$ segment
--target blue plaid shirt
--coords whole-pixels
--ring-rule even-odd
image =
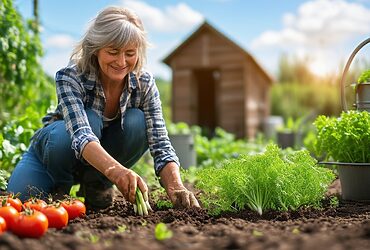
[[[88,108],[94,110],[102,118],[105,105],[105,101],[103,89],[99,79],[93,72],[88,75],[82,75],[77,73],[76,65],[70,65],[56,72],[56,87],[58,100],[58,104],[55,112],[50,113],[43,118],[44,125],[48,125],[54,121],[64,119],[66,128],[72,139],[72,148],[75,152],[77,157],[81,160],[81,154],[86,144],[92,141],[100,142],[93,132],[89,124],[85,111]],[[169,140],[162,113],[161,103],[159,93],[153,77],[150,73],[144,72],[138,79],[134,73],[129,74],[128,86],[125,87],[120,99],[121,127],[123,128],[125,113],[127,108],[138,108],[142,110],[145,116],[147,129],[147,135],[150,152],[154,160],[154,166],[156,174],[169,162],[175,162],[179,165],[179,161]]]

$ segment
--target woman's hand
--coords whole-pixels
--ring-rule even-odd
[[[194,194],[191,192],[183,185],[180,177],[179,168],[176,163],[170,162],[161,170],[160,174],[161,182],[165,189],[173,205],[177,208],[200,207],[199,203],[196,198]]]
[[[169,187],[167,191],[167,193],[171,201],[175,208],[181,208],[196,207],[200,207],[200,206],[194,194],[187,189],[183,186],[181,187]]]
[[[133,204],[135,204],[136,196],[136,188],[139,188],[143,194],[144,200],[147,201],[148,199],[148,188],[146,184],[142,178],[137,174],[133,171],[117,164],[116,166],[108,167],[105,171],[104,175],[114,183],[122,194],[123,194],[124,198]]]
[[[124,167],[117,161],[109,155],[99,143],[92,141],[87,144],[82,152],[84,159],[106,176],[111,182],[115,184],[121,193],[123,194],[124,198],[133,204],[135,203],[136,188],[139,188],[143,194],[144,201],[148,201],[148,188],[146,184],[140,176],[133,171]]]

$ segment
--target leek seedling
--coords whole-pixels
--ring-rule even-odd
[[[134,211],[135,213],[141,215],[139,216],[148,215],[149,211],[153,211],[149,203],[147,193],[144,193],[146,199],[144,199],[142,192],[137,187],[136,192],[136,204],[132,205],[134,206]]]

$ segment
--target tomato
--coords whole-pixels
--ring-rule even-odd
[[[77,199],[66,199],[61,202],[61,204],[67,211],[69,216],[69,220],[72,220],[78,217],[81,217],[86,214],[86,207],[84,203]]]
[[[15,195],[11,194],[8,196],[2,196],[0,199],[2,200],[0,201],[3,205],[4,207],[4,201],[7,207],[9,205],[14,207],[19,212],[23,211],[22,210],[22,204],[21,200]]]
[[[62,206],[59,204],[57,205],[48,205],[40,210],[44,214],[45,214],[48,219],[49,224],[48,227],[51,228],[55,228],[60,229],[68,225],[68,213],[66,209]]]
[[[6,221],[7,229],[10,230],[12,229],[14,225],[16,220],[18,219],[19,215],[19,213],[14,207],[10,206],[6,206],[4,207],[0,207],[0,217],[1,217]]]
[[[25,211],[21,212],[13,227],[12,228],[12,232],[18,236],[21,237],[25,237],[38,238],[44,235],[46,232],[48,228],[48,220],[46,216],[42,213],[39,211],[31,209],[26,209]]]
[[[44,201],[40,199],[34,198],[30,198],[30,199],[25,202],[24,202],[23,206],[26,208],[28,208],[40,211],[42,208],[47,206],[47,203]]]
[[[7,227],[6,226],[6,222],[4,218],[0,217],[0,234],[1,234],[6,231]]]

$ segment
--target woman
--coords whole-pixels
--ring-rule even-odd
[[[135,203],[135,190],[139,187],[147,201],[148,187],[141,177],[130,169],[149,147],[154,160],[155,171],[173,204],[178,207],[199,206],[195,196],[184,187],[180,177],[178,159],[170,143],[162,114],[159,93],[152,75],[144,70],[147,43],[144,28],[139,18],[129,9],[118,7],[108,7],[98,14],[72,54],[70,64],[56,73],[56,85],[58,104],[55,112],[47,115],[43,120],[45,126],[34,134],[30,147],[14,170],[9,181],[8,192],[21,193],[21,198],[25,199],[32,195],[32,190],[40,190],[47,193],[56,192],[69,193],[71,186],[77,182],[81,182],[81,190],[86,199],[86,203],[93,207],[103,208],[113,204],[113,192],[112,185],[114,184],[128,201]]]

